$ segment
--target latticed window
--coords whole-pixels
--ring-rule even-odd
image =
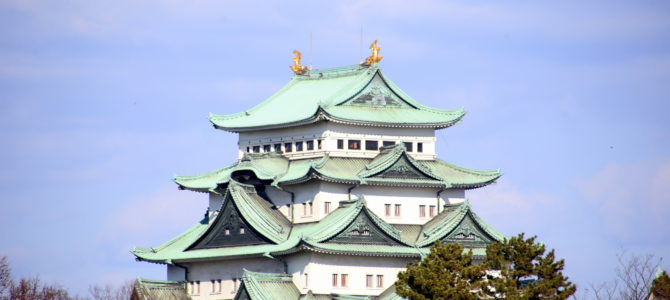
[[[333,287],[337,287],[338,285],[338,274],[332,274],[332,285]]]
[[[377,288],[382,288],[383,286],[383,275],[377,275]]]
[[[373,276],[372,274],[368,274],[367,276],[366,274],[366,287],[368,288],[372,288],[373,286]]]
[[[340,279],[341,287],[347,287],[348,278],[348,274],[341,274],[340,277],[341,281]]]
[[[436,210],[436,206],[435,205],[431,205],[429,208],[429,215],[430,217],[434,217],[435,215]]]
[[[391,216],[391,204],[385,204],[385,216]]]
[[[395,204],[395,214],[393,215],[397,216],[400,216],[401,214],[401,204]]]
[[[424,205],[419,205],[419,215],[422,219],[423,218],[426,216],[426,206]]]
[[[325,202],[324,203],[324,212],[325,214],[329,214],[331,210],[331,202],[327,201]]]

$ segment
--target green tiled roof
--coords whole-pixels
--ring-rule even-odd
[[[296,75],[282,88],[269,98],[247,111],[226,115],[212,114],[209,118],[216,128],[234,132],[238,132],[303,125],[323,120],[342,123],[376,126],[395,127],[445,128],[458,122],[466,112],[462,110],[442,110],[424,106],[415,101],[384,76],[376,64],[369,67],[363,67],[359,65],[332,69],[312,70],[308,75]],[[385,96],[390,102],[355,101],[370,92]]]
[[[364,158],[349,158],[324,156],[316,159],[289,160],[277,153],[255,154],[248,154],[237,163],[231,166],[203,174],[187,176],[180,175],[172,179],[182,188],[200,191],[213,191],[218,185],[229,182],[231,173],[240,170],[251,170],[262,180],[271,180],[273,185],[287,185],[301,183],[314,179],[351,184],[407,185],[414,186],[434,186],[446,188],[475,188],[487,185],[493,182],[503,174],[498,170],[484,171],[470,169],[458,166],[439,160],[417,160],[407,154],[403,144],[399,144],[389,147],[383,147],[379,154],[374,159]],[[398,178],[379,176],[374,176],[400,162],[404,160],[419,173],[424,177],[408,177]]]
[[[200,249],[190,249],[192,245],[208,232],[208,229],[214,227],[217,221],[223,220],[218,218],[209,224],[203,222],[195,226],[176,238],[156,248],[136,248],[132,253],[139,259],[152,262],[171,264],[175,262],[185,262],[206,259],[229,259],[253,256],[259,257],[271,255],[278,256],[299,252],[304,250],[324,253],[371,256],[418,257],[428,253],[428,247],[438,239],[442,239],[456,232],[466,215],[471,217],[475,225],[482,229],[494,240],[501,240],[505,237],[470,211],[470,205],[466,203],[446,209],[433,219],[421,227],[417,242],[415,233],[410,234],[410,240],[401,232],[402,226],[389,224],[368,209],[363,198],[352,201],[342,201],[339,207],[319,222],[292,225],[264,210],[249,211],[245,213],[245,220],[257,220],[249,223],[258,231],[268,235],[276,234],[275,240],[276,244],[260,244]],[[333,238],[352,226],[361,214],[365,214],[383,236],[396,242],[379,244],[374,241],[359,243],[354,247],[347,243],[331,242]],[[228,186],[229,193],[250,194],[225,197],[225,201],[234,201],[236,205],[256,196],[252,186],[246,186],[235,182]],[[270,227],[264,228],[267,224],[262,223],[262,219],[273,220],[282,228],[282,232]],[[483,255],[486,250],[479,245],[471,248],[478,255]]]
[[[181,281],[171,281],[153,280],[138,278],[135,282],[130,300],[186,300],[191,299],[186,292],[185,282]]]
[[[300,292],[293,282],[292,274],[280,274],[253,272],[245,269],[242,279],[242,283],[234,298],[236,300],[244,300],[248,299],[253,300],[296,300],[300,298],[301,294]]]

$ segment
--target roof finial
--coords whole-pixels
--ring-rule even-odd
[[[293,57],[294,65],[290,67],[293,72],[297,75],[301,75],[304,74],[304,73],[307,68],[306,66],[302,66],[300,61],[302,56],[301,52],[297,50],[294,50],[293,53],[294,53]]]
[[[373,63],[377,63],[382,60],[383,56],[378,55],[380,50],[380,48],[377,44],[378,40],[375,40],[369,47],[372,51],[372,55],[366,58],[366,60],[363,65],[369,66],[373,64]]]

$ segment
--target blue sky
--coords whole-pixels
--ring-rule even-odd
[[[303,62],[321,68],[355,64],[368,53],[367,44],[379,38],[384,73],[418,101],[430,106],[448,109],[464,107],[468,112],[462,123],[437,133],[440,158],[469,168],[502,169],[505,175],[496,184],[467,194],[479,215],[510,236],[522,231],[536,236],[566,261],[566,273],[581,286],[613,279],[617,251],[663,256],[665,269],[670,268],[670,169],[670,4],[666,1],[368,1],[315,2],[255,1],[66,1],[0,0],[0,179],[0,254],[8,255],[15,275],[37,275],[84,294],[89,284],[117,282],[137,277],[164,278],[164,266],[135,262],[129,251],[134,246],[156,246],[197,222],[207,206],[206,195],[177,190],[170,179],[173,174],[197,174],[234,162],[236,135],[212,129],[206,118],[208,112],[227,113],[242,111],[265,99],[289,80],[292,49],[303,51]]]

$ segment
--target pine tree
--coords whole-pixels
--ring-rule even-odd
[[[480,283],[484,277],[484,267],[473,264],[473,256],[471,252],[464,253],[462,245],[456,244],[442,244],[438,242],[430,247],[430,253],[418,263],[408,265],[407,270],[399,273],[398,280],[395,284],[397,294],[410,299],[422,300],[427,299],[447,299],[462,300],[479,299],[477,292]]]
[[[407,270],[399,273],[398,280],[395,284],[397,294],[412,300],[437,299],[453,299],[457,300],[486,299],[531,300],[538,299],[565,300],[576,292],[576,286],[563,275],[564,260],[555,261],[554,249],[545,254],[545,245],[535,243],[535,237],[525,239],[523,233],[501,243],[492,243],[487,248],[484,263],[474,265],[472,251],[464,252],[464,248],[458,244],[449,244],[443,245],[438,242],[430,248],[430,254],[417,263],[408,265]]]
[[[536,237],[525,239],[523,232],[516,237],[506,240],[502,243],[492,243],[487,248],[487,254],[484,264],[490,272],[487,276],[488,284],[483,286],[483,292],[495,299],[521,300],[544,299],[560,300],[567,298],[575,293],[576,287],[562,272],[564,265],[564,259],[556,261],[554,250],[549,251],[545,256],[545,246],[534,242]]]
[[[651,289],[651,293],[655,299],[664,299],[662,300],[670,299],[670,278],[667,273],[668,272],[663,271],[661,275],[656,278],[653,282]]]

